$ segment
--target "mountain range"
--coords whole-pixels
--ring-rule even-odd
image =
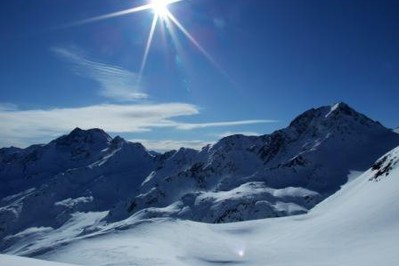
[[[24,149],[14,148],[0,148],[0,252],[31,256],[41,256],[49,251],[86,235],[104,231],[98,228],[122,227],[130,221],[142,221],[164,217],[210,223],[223,223],[304,214],[325,199],[337,192],[344,185],[352,182],[363,172],[371,167],[376,173],[373,181],[378,181],[392,168],[387,159],[374,163],[381,156],[399,145],[399,134],[358,112],[343,102],[338,104],[311,109],[298,116],[285,128],[266,135],[256,136],[233,135],[223,138],[215,144],[206,146],[199,150],[184,148],[160,154],[149,151],[139,143],[133,143],[118,137],[112,138],[101,129],[84,130],[77,128],[68,134],[43,145],[34,145]]]
[[[46,237],[40,238],[24,251],[48,247],[47,252],[35,257],[43,260],[30,260],[12,256],[0,256],[0,261],[4,261],[11,265],[41,265],[58,266],[53,261],[83,265],[182,265],[257,265],[283,266],[292,265],[301,266],[318,265],[372,266],[379,264],[386,266],[398,265],[399,255],[397,249],[399,242],[399,214],[395,204],[399,198],[399,146],[381,157],[366,171],[355,179],[347,183],[336,193],[316,206],[306,214],[233,223],[217,224],[210,224],[170,218],[135,219],[131,217],[121,222],[105,225],[98,225],[97,230],[82,236],[73,238],[68,243],[57,248],[49,248],[49,244],[55,241],[58,233],[47,233]],[[69,235],[77,223],[64,227],[64,235]]]

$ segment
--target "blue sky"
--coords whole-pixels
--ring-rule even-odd
[[[263,134],[284,127],[297,115],[310,108],[342,101],[389,127],[398,127],[399,70],[399,2],[394,0],[261,0],[183,0],[169,5],[168,10],[184,29],[186,34],[168,17],[158,19],[144,69],[140,71],[154,15],[152,9],[88,23],[78,23],[96,17],[149,4],[145,1],[127,0],[2,0],[0,6],[0,146],[14,145],[24,147],[32,143],[46,142],[78,126],[82,128],[101,127],[113,136],[118,135],[130,140],[139,140],[151,149],[164,150],[180,146],[199,147],[232,133]]]

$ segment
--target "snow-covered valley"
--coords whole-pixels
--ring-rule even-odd
[[[141,144],[128,142],[118,137],[113,139],[100,129],[84,130],[78,129],[45,145],[36,145],[26,149],[6,148],[0,150],[0,179],[2,183],[0,207],[0,251],[9,255],[0,255],[0,265],[32,265],[27,260],[8,256],[16,255],[79,265],[373,265],[394,265],[399,258],[395,249],[399,243],[399,215],[394,204],[399,198],[399,143],[399,135],[357,112],[345,104],[340,104],[312,109],[297,117],[287,128],[259,137],[236,135],[224,138],[214,145],[205,147],[200,151],[185,149],[159,154],[147,151]]]

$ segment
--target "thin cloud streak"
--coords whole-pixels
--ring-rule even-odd
[[[97,62],[87,58],[78,52],[71,49],[53,47],[51,50],[58,56],[72,64],[74,73],[76,74],[93,80],[100,84],[100,95],[113,100],[122,101],[132,101],[146,98],[149,96],[139,90],[138,83],[139,75],[136,73],[117,66]]]
[[[233,135],[237,135],[254,136],[260,136],[261,134],[256,132],[248,131],[226,131],[228,132],[224,132],[220,134],[218,134],[215,136],[222,138]]]
[[[185,148],[189,148],[197,150],[200,150],[205,146],[209,144],[214,144],[214,141],[194,140],[161,140],[139,139],[132,139],[128,141],[143,143],[142,144],[149,150],[151,150],[159,152],[163,152],[173,150],[177,150],[183,147]]]
[[[36,109],[32,110],[14,110],[0,109],[0,145],[3,146],[27,144],[33,144],[32,140],[41,139],[49,140],[55,136],[66,133],[76,127],[80,127],[85,129],[94,128],[101,128],[108,132],[128,133],[137,132],[145,132],[150,131],[154,128],[167,127],[175,127],[177,123],[172,118],[183,116],[188,116],[200,113],[195,105],[180,103],[166,103],[164,104],[135,104],[125,105],[107,104],[73,108]]]
[[[214,127],[223,127],[234,126],[249,125],[253,124],[270,123],[274,123],[279,122],[276,120],[242,120],[238,121],[219,122],[203,123],[183,123],[176,126],[177,129],[186,130],[190,130],[203,128]]]
[[[18,110],[16,106],[8,104],[0,108],[0,147],[14,145],[25,146],[27,145],[50,140],[55,137],[68,132],[74,128],[79,127],[84,129],[95,128],[101,128],[110,133],[137,133],[150,131],[163,128],[169,128],[179,130],[192,130],[201,128],[216,127],[227,127],[269,122],[274,120],[251,120],[205,123],[185,123],[174,120],[179,117],[199,115],[199,108],[194,105],[186,103],[162,103],[160,104],[104,104],[81,107],[71,108],[37,109],[27,110]],[[201,141],[193,141],[189,147],[199,147]],[[167,148],[167,143],[159,143]],[[173,143],[168,146],[178,146]]]
[[[0,103],[0,111],[10,111],[17,110],[18,108],[18,106],[14,104],[10,103]]]

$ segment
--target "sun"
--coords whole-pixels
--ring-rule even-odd
[[[205,57],[211,63],[233,84],[236,84],[231,78],[210,55],[190,33],[178,20],[171,12],[168,6],[184,0],[146,0],[146,4],[127,9],[82,20],[65,25],[58,28],[66,28],[100,21],[117,17],[139,12],[144,11],[152,11],[153,17],[144,52],[140,66],[140,69],[138,73],[137,86],[139,86],[145,69],[148,56],[157,24],[161,24],[172,37],[176,48],[177,46],[177,39],[176,34],[173,29],[173,25],[180,30],[187,38]],[[161,21],[164,23],[159,23]]]
[[[167,6],[171,3],[176,1],[166,0],[152,0],[151,2],[151,6],[154,12],[158,17],[162,18],[166,18],[166,17],[168,13],[168,10]]]

